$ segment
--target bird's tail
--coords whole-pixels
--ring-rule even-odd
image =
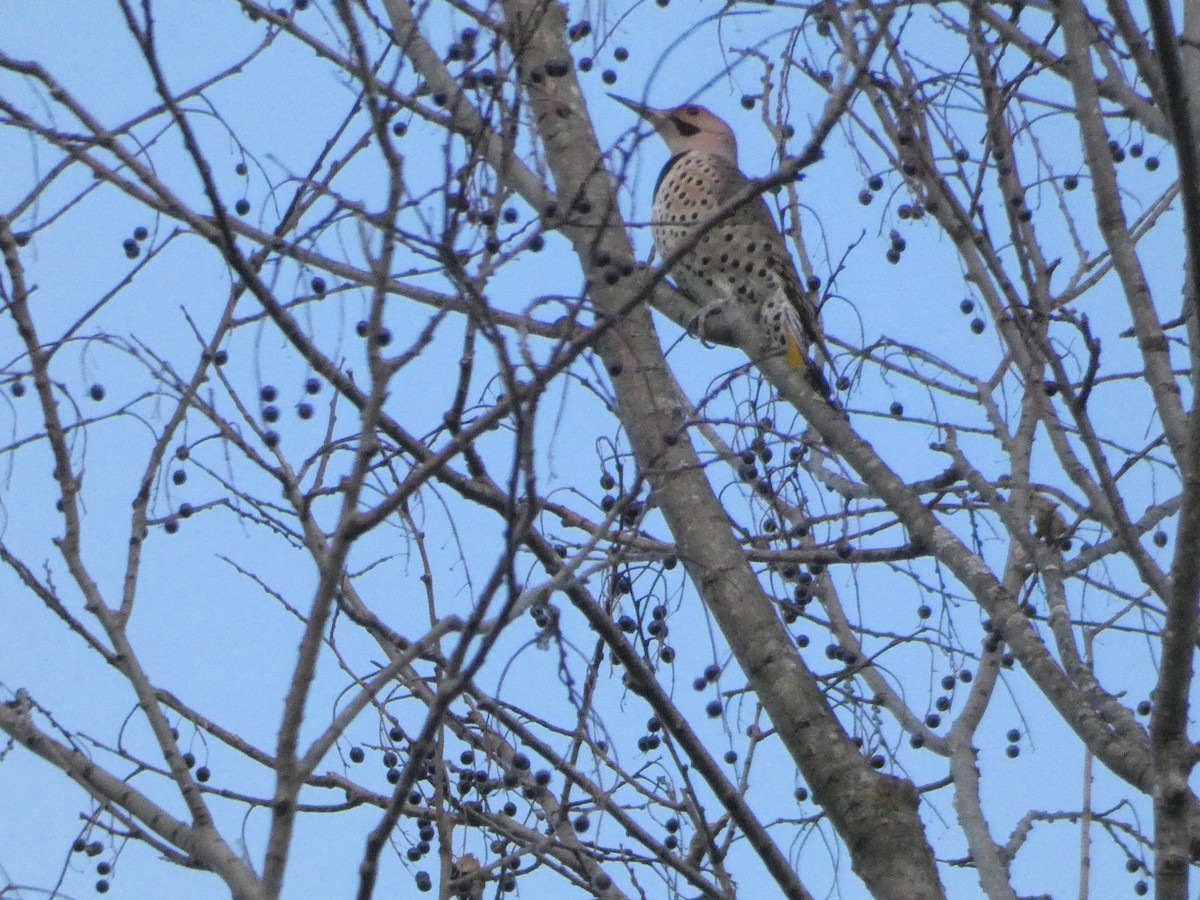
[[[804,355],[798,343],[789,335],[787,341],[785,353],[785,360],[794,368],[802,370],[809,367],[809,362]]]
[[[810,384],[828,400],[832,397],[831,388],[822,371],[821,365],[810,360],[805,352],[805,347],[809,344],[799,314],[789,304],[784,313],[784,335],[785,341],[784,358],[792,367],[804,373]]]

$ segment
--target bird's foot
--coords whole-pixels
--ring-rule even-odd
[[[710,347],[705,337],[706,323],[710,317],[722,314],[726,306],[726,300],[716,300],[708,303],[702,307],[688,325],[687,332],[690,337],[698,338],[706,347]]]

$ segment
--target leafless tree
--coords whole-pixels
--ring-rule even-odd
[[[36,3],[10,12],[13,35],[67,29],[81,48],[33,52],[0,33],[0,250],[4,606],[0,771],[69,797],[81,817],[48,823],[23,806],[24,854],[61,862],[1,891],[16,897],[144,884],[153,865],[211,872],[239,900],[331,894],[314,870],[368,898],[415,887],[445,896],[862,896],[1113,896],[1115,888],[1183,900],[1200,842],[1189,720],[1200,574],[1200,418],[1194,415],[1200,212],[1200,3],[770,3],[556,3],[549,0],[299,0],[283,9],[245,0],[188,9],[146,0],[111,0],[66,21]],[[821,313],[836,372],[832,403],[771,351],[744,309],[698,319],[707,298],[682,295],[649,251],[648,198],[666,150],[603,92],[619,78],[624,93],[667,105],[702,101],[731,118],[754,181],[706,223],[766,196]]]

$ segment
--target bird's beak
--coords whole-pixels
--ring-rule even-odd
[[[632,110],[657,129],[659,125],[664,119],[664,113],[660,110],[649,107],[613,93],[607,95]]]

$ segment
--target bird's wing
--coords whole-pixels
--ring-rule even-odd
[[[794,319],[789,314],[789,324],[797,336],[801,352],[806,353],[809,347],[814,348],[819,364],[826,365],[832,370],[832,359],[826,347],[817,311],[802,283],[794,262],[787,248],[786,238],[776,223],[764,198],[760,196],[748,202],[744,214],[751,223],[759,223],[763,229],[778,236],[778,241],[773,243],[768,264],[783,286],[784,292],[794,313]],[[712,161],[714,165],[725,170],[725,176],[718,181],[724,188],[718,201],[722,206],[738,194],[750,182],[731,161],[719,158]]]

